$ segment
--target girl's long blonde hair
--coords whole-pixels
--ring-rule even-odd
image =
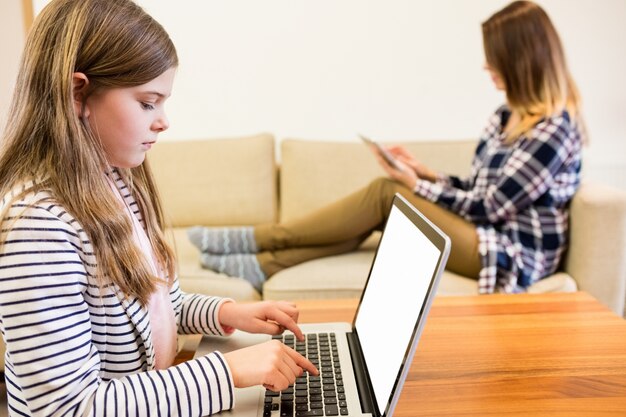
[[[131,220],[119,207],[119,202],[106,179],[105,172],[110,169],[102,144],[86,122],[81,120],[74,107],[72,76],[74,72],[84,73],[89,79],[90,93],[103,89],[137,86],[147,83],[179,63],[175,48],[164,28],[130,0],[53,0],[37,17],[27,39],[0,152],[0,195],[5,195],[18,184],[29,179],[37,180],[37,190],[49,190],[54,197],[80,224],[90,239],[98,264],[98,282],[102,285],[114,282],[126,296],[135,296],[145,305],[159,281],[152,273],[144,255],[134,242]],[[144,161],[139,167],[120,171],[136,199],[145,222],[148,236],[158,261],[171,282],[175,273],[175,261],[173,252],[166,242],[163,233],[164,221],[159,198],[148,163]],[[9,202],[0,216],[0,220],[5,228]]]
[[[561,41],[549,17],[541,7],[531,1],[515,1],[493,15],[482,24],[484,48],[487,64],[496,71],[504,82],[508,103],[512,110],[521,116],[521,122],[508,133],[508,139],[513,140],[532,129],[541,119],[560,114],[563,110],[567,110],[571,118],[579,127],[581,133],[585,134],[584,123],[580,113],[580,96],[576,85],[568,69]]]

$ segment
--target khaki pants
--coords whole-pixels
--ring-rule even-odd
[[[414,194],[406,186],[387,178],[379,178],[360,190],[312,213],[297,219],[278,224],[266,224],[255,227],[255,238],[259,251],[257,258],[263,271],[268,277],[283,269],[309,260],[354,251],[374,230],[381,230],[389,213],[395,193],[399,193],[404,197],[450,237],[452,245],[447,267],[451,271],[465,276],[477,278],[481,267],[478,249],[478,239],[475,226],[461,217]]]

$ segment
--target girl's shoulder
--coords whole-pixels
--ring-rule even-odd
[[[3,208],[9,205],[20,205],[25,204],[32,205],[40,201],[48,200],[53,198],[51,193],[44,184],[44,181],[33,179],[26,179],[18,182],[8,189],[8,190],[2,197],[1,203]]]
[[[22,206],[31,206],[36,204],[40,200],[44,200],[52,196],[42,190],[41,183],[32,179],[21,181],[9,188],[1,198],[0,203],[0,211],[3,211],[11,207]]]
[[[33,179],[29,179],[17,183],[5,193],[0,201],[0,213],[7,213],[3,216],[3,220],[10,218],[26,218],[36,216],[44,216],[50,220],[58,220],[76,229],[75,220],[59,202],[52,191],[45,185],[45,181]]]

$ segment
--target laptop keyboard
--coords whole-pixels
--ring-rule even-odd
[[[281,341],[307,358],[321,371],[319,376],[310,375],[306,372],[284,391],[276,392],[269,390],[265,391],[264,417],[295,417],[348,415],[348,411],[336,341],[336,335],[332,333],[321,333],[317,334],[305,334],[306,340],[302,342],[298,341],[293,334],[279,335],[272,338]]]

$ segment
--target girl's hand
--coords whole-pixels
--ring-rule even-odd
[[[243,303],[228,302],[223,304],[220,309],[219,316],[221,324],[227,326],[251,333],[263,333],[273,335],[281,334],[286,329],[291,330],[299,340],[304,340],[303,334],[297,324],[298,317],[299,313],[295,304],[283,301],[263,301],[265,302]]]
[[[303,371],[307,371],[313,375],[319,375],[318,371],[312,363],[294,350],[288,347],[279,341],[273,340],[267,342],[230,352],[224,355],[232,374],[235,387],[243,388],[256,385],[262,385],[266,388],[275,391],[285,390],[289,385],[294,383],[296,378],[302,375]]]

